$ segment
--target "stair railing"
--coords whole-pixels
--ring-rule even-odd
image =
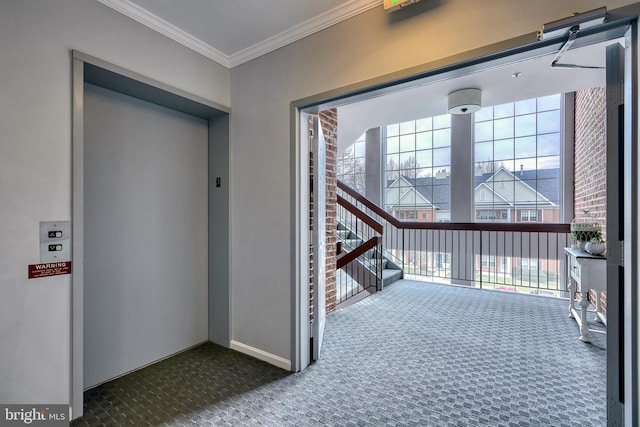
[[[339,241],[337,247],[341,248],[337,256],[336,264],[337,268],[336,275],[336,297],[337,307],[341,307],[356,301],[382,289],[382,236],[384,229],[383,225],[365,213],[343,197],[338,194],[337,198],[338,212],[338,220],[346,237]]]

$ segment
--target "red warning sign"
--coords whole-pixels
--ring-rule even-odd
[[[72,263],[70,260],[65,262],[59,262],[47,263],[33,264],[28,266],[28,279],[60,275],[71,274],[71,269]]]

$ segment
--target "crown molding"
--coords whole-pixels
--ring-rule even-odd
[[[247,48],[239,51],[229,56],[172,24],[134,3],[129,0],[96,0],[104,5],[134,20],[192,50],[228,68],[232,68],[273,51],[357,15],[382,5],[383,0],[351,0],[320,15],[297,25],[283,32]]]
[[[231,67],[230,57],[221,52],[208,44],[186,32],[136,4],[128,0],[97,0],[97,1],[114,10],[140,23],[157,32],[198,53],[228,68]]]
[[[230,56],[230,61],[231,67],[234,67],[280,48],[352,17],[370,10],[383,4],[383,0],[350,0],[339,6],[313,18],[299,24],[283,32],[247,48],[239,51]]]

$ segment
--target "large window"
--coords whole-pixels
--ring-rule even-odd
[[[385,160],[384,175],[386,179],[385,204],[387,210],[398,218],[414,221],[447,221],[447,215],[436,215],[436,211],[441,212],[449,212],[450,208],[451,122],[449,114],[387,125],[385,135]]]
[[[477,221],[516,222],[560,222],[560,187],[561,167],[560,156],[562,143],[561,132],[561,95],[548,96],[483,108],[474,115],[474,126],[475,180],[474,203]]]
[[[365,133],[358,140],[344,150],[337,160],[336,169],[338,179],[357,191],[361,194],[365,195]]]

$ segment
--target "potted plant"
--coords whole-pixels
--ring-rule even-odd
[[[585,251],[592,255],[602,255],[605,251],[605,243],[601,236],[599,231],[597,236],[593,236],[585,245]]]
[[[570,231],[574,242],[572,246],[574,249],[585,250],[586,243],[591,241],[593,239],[601,239],[601,225],[593,220],[586,209],[583,217],[574,219],[571,224]]]

